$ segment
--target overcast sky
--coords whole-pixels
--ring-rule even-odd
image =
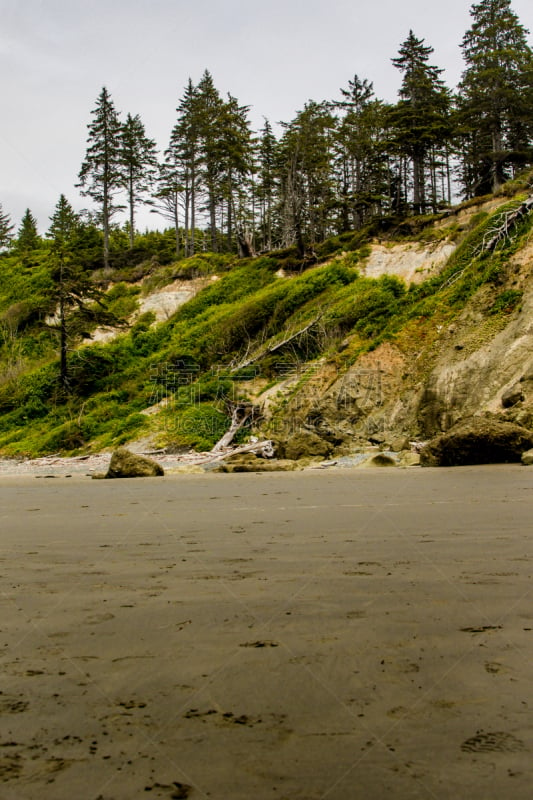
[[[122,115],[139,113],[151,138],[164,150],[176,118],[175,110],[189,77],[196,83],[208,68],[221,94],[231,93],[251,108],[250,117],[255,128],[261,128],[265,116],[272,122],[289,121],[307,100],[335,99],[355,73],[372,81],[377,97],[394,102],[402,76],[390,63],[410,29],[435,49],[431,62],[446,69],[443,77],[452,88],[458,83],[463,67],[459,45],[470,23],[470,0],[449,0],[437,3],[424,0],[167,0],[0,0],[0,68],[1,82],[0,165],[0,202],[17,226],[27,206],[37,217],[42,233],[62,192],[78,210],[91,204],[90,198],[81,198],[74,186],[86,149],[87,127],[101,87],[105,85]],[[533,30],[533,1],[514,0],[512,6],[525,27]],[[140,226],[154,222],[154,216],[139,215]]]

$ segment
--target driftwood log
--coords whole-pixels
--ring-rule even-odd
[[[250,403],[242,403],[240,404],[235,404],[232,411],[232,417],[230,427],[228,430],[215,445],[211,452],[218,453],[226,448],[230,445],[238,431],[245,425],[250,422],[259,415],[258,409]]]
[[[273,442],[269,440],[262,440],[238,447],[230,447],[223,451],[213,449],[209,454],[205,454],[205,461],[218,461],[234,455],[252,453],[263,458],[272,458],[275,453]]]

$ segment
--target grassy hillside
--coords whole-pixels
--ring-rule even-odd
[[[424,282],[410,287],[389,274],[375,280],[364,277],[362,270],[375,230],[345,235],[321,244],[315,266],[302,265],[292,250],[245,260],[207,254],[159,266],[151,259],[120,263],[112,274],[93,273],[107,292],[107,313],[113,315],[118,332],[112,342],[87,344],[91,324],[72,319],[68,367],[70,386],[68,393],[59,385],[58,342],[46,248],[27,259],[0,256],[0,453],[5,456],[93,452],[153,433],[159,446],[209,449],[229,426],[232,403],[255,399],[259,392],[283,380],[291,366],[328,362],[339,376],[362,356],[386,341],[401,342],[403,347],[430,341],[435,319],[448,324],[482,287],[490,287],[486,314],[505,319],[519,307],[522,295],[507,272],[510,258],[530,236],[531,214],[492,253],[482,252],[482,243],[503,213],[524,199],[517,196],[491,214],[473,215],[466,230],[460,231],[456,218],[404,221],[387,239],[433,241],[438,238],[463,239],[443,270]],[[157,325],[151,313],[134,317],[140,296],[176,280],[187,281],[200,276],[208,278],[206,287],[167,320]]]

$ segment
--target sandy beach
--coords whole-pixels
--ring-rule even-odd
[[[156,479],[93,481],[81,475],[51,479],[20,476],[0,477],[1,674],[0,693],[0,800],[137,800],[144,797],[225,800],[462,800],[529,800],[533,784],[533,469],[515,465],[447,469],[306,471],[297,473],[172,475]]]

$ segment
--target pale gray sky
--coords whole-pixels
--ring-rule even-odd
[[[90,207],[90,198],[81,198],[74,186],[86,149],[87,125],[101,87],[107,86],[120,113],[140,114],[149,136],[164,150],[176,118],[175,110],[190,75],[195,84],[207,67],[221,93],[231,92],[242,104],[251,105],[251,120],[258,129],[266,116],[272,121],[289,121],[307,100],[335,99],[354,73],[373,81],[377,96],[394,102],[401,78],[391,61],[410,28],[436,50],[431,62],[445,69],[444,79],[454,88],[463,69],[459,45],[470,22],[470,0],[433,3],[423,0],[255,0],[0,0],[0,62],[2,113],[0,127],[0,201],[17,226],[27,206],[37,216],[41,232],[45,231],[59,195],[64,192],[75,208]],[[533,29],[533,3],[529,0],[513,0],[512,6],[526,28]],[[140,227],[159,218],[139,216]]]

